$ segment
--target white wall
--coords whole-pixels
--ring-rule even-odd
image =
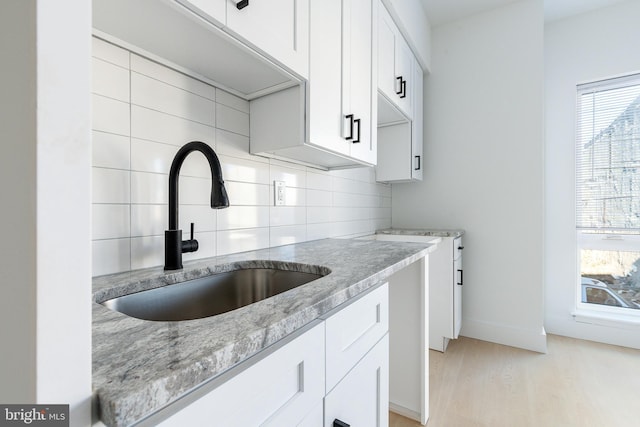
[[[640,55],[636,54],[640,37],[640,2],[628,1],[617,5],[547,24],[545,28],[545,103],[546,129],[545,212],[546,222],[545,239],[546,327],[549,332],[564,335],[635,347],[640,347],[640,329],[617,328],[576,322],[571,315],[575,308],[577,275],[575,219],[575,137],[576,85],[582,83],[634,72],[640,72]]]
[[[393,184],[392,221],[394,227],[465,228],[464,246],[463,335],[538,351],[547,351],[543,325],[543,39],[543,8],[541,0],[525,0],[449,24],[432,28],[432,74],[425,79],[425,174],[422,183]]]
[[[0,105],[2,152],[0,159],[0,176],[3,182],[2,195],[3,250],[0,265],[2,280],[0,303],[0,341],[3,345],[0,367],[0,402],[30,404],[70,404],[72,427],[90,424],[91,370],[90,263],[90,173],[89,106],[90,4],[82,0],[68,0],[62,3],[33,0],[12,0],[0,3],[0,44],[4,60],[0,72],[1,98]]]
[[[365,168],[328,172],[249,154],[249,106],[248,102],[101,40],[94,39],[93,62],[93,274],[98,275],[164,264],[164,231],[167,227],[168,173],[171,162],[179,147],[192,140],[201,140],[210,144],[219,156],[231,205],[228,209],[212,210],[209,205],[211,179],[207,161],[197,153],[191,154],[182,167],[180,182],[180,221],[183,235],[188,232],[190,222],[194,222],[200,248],[197,252],[183,255],[185,260],[207,257],[316,239],[370,233],[391,224],[391,187],[375,183],[373,168]],[[287,186],[287,206],[273,207],[273,180],[285,181]]]

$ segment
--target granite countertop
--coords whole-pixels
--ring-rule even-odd
[[[164,407],[195,387],[211,379],[305,325],[358,294],[376,285],[395,272],[423,257],[436,246],[420,243],[327,239],[187,262],[183,270],[166,273],[159,267],[93,278],[93,387],[100,418],[108,426],[129,425]],[[307,284],[245,307],[209,318],[176,322],[139,320],[111,310],[99,303],[111,298],[221,272],[242,268],[272,267],[299,270],[299,264],[309,264],[318,271],[328,268],[332,273]]]
[[[397,229],[391,228],[389,229],[377,230],[376,234],[404,235],[424,236],[445,237],[452,237],[454,238],[462,236],[466,231],[459,229],[448,230],[438,229]]]

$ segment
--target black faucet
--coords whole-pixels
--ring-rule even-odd
[[[193,151],[199,151],[207,158],[211,171],[212,184],[211,195],[211,209],[217,209],[226,208],[230,205],[224,185],[219,159],[211,147],[202,142],[192,141],[181,147],[175,156],[170,169],[169,180],[169,229],[165,231],[165,263],[164,270],[173,270],[182,269],[182,253],[198,251],[198,242],[193,237],[194,224],[191,222],[191,235],[189,240],[182,241],[182,230],[178,229],[179,225],[178,216],[179,205],[178,200],[178,181],[180,169],[186,157]]]

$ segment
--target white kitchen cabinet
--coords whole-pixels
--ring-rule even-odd
[[[236,20],[228,20],[228,14],[238,10],[231,0],[92,0],[93,32],[95,36],[117,45],[124,45],[137,54],[199,79],[245,99],[251,99],[298,85],[308,77],[308,15],[307,0],[273,1],[256,0],[243,9],[245,24],[263,30],[252,33]],[[270,27],[268,31],[263,28],[267,24],[254,10],[265,6],[274,13],[280,10],[288,23]],[[278,2],[278,9],[270,6]],[[228,22],[233,22],[234,28],[228,26]]]
[[[325,393],[324,358],[324,324],[320,323],[311,329],[257,362],[243,370],[189,405],[158,424],[165,427],[200,426],[274,426],[297,425],[322,426],[322,412],[318,411]],[[153,420],[149,420],[151,426],[156,424]]]
[[[330,315],[326,320],[326,390],[332,390],[336,385],[359,360],[388,332],[389,324],[388,284],[376,289],[337,313]]]
[[[389,382],[388,307],[388,284],[384,283],[328,313],[310,325],[257,354],[142,421],[139,426],[204,426],[217,425],[233,427],[256,426],[287,426],[318,427],[332,424],[333,420],[328,421],[328,415],[352,420],[353,425],[386,426],[388,421]]]
[[[260,0],[247,1],[233,0],[175,0],[207,21],[221,28],[246,44],[258,49],[262,53],[296,73],[303,78],[308,78],[309,28],[309,0],[272,0],[268,1]]]
[[[227,0],[175,0],[179,3],[193,11],[209,22],[219,27],[224,27],[226,23],[226,14]]]
[[[421,181],[423,178],[423,169],[424,165],[423,152],[424,126],[424,106],[423,101],[424,73],[418,61],[414,59],[413,66],[413,113],[412,128],[411,145],[412,149],[411,156],[412,161],[411,174],[411,179]]]
[[[378,42],[379,46],[378,59],[378,90],[410,120],[413,116],[413,95],[416,91],[413,87],[415,83],[413,69],[414,56],[409,46],[400,32],[392,18],[382,3],[379,3],[378,28]]]
[[[444,352],[448,345],[450,339],[457,339],[461,330],[462,320],[462,291],[464,283],[464,276],[462,264],[462,236],[457,237],[443,237],[442,241],[431,255],[430,284],[429,292],[430,304],[430,323],[429,348]]]
[[[413,119],[409,120],[403,117],[399,120],[392,113],[387,114],[388,122],[379,115],[378,132],[378,162],[376,168],[376,180],[382,182],[405,182],[423,179],[423,170],[424,166],[423,151],[423,71],[417,60],[413,59],[412,80]],[[380,109],[393,110],[385,98],[380,97]]]
[[[281,157],[328,168],[375,164],[377,159],[376,104],[377,67],[373,67],[377,53],[377,41],[373,36],[377,20],[377,3],[370,0],[346,0],[342,2],[310,2],[310,14],[309,82],[303,85],[251,101],[251,153],[276,157]]]
[[[309,56],[309,0],[254,0],[248,1],[226,0],[226,28],[228,32],[260,50],[304,78],[308,78]]]
[[[406,182],[423,179],[424,160],[423,155],[423,96],[424,72],[384,5],[379,3],[378,36],[378,161],[376,167],[376,180],[382,182]]]
[[[389,344],[388,333],[357,363],[349,373],[325,398],[325,412],[324,427],[332,427],[345,425],[354,426],[388,427],[388,354]],[[341,422],[345,424],[336,423]]]

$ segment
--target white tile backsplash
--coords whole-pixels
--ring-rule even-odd
[[[222,90],[217,90],[216,94],[217,96],[216,101],[220,104],[222,104],[240,111],[249,114],[249,102],[229,93]]]
[[[306,188],[306,181],[307,175],[305,170],[295,169],[290,167],[286,167],[274,165],[271,166],[270,181],[284,181],[287,187]]]
[[[164,235],[159,236],[131,237],[131,269],[134,270],[155,266],[164,265]]]
[[[120,101],[99,95],[92,94],[92,122],[93,130],[128,136],[130,135],[130,105],[126,102]]]
[[[135,72],[131,72],[131,103],[140,106],[177,116],[211,126],[215,126],[215,102],[209,99],[185,90]]]
[[[117,169],[129,170],[131,166],[130,163],[130,137],[97,131],[92,131],[92,138],[93,142],[92,149],[92,166]]]
[[[271,206],[270,209],[270,225],[273,226],[300,225],[306,223],[306,207]]]
[[[121,205],[117,204],[93,204],[92,209],[92,239],[95,240],[121,238],[126,238],[130,236],[130,204],[125,204]]]
[[[101,40],[94,39],[93,155],[93,274],[98,275],[162,265],[164,261],[164,233],[168,225],[168,173],[173,158],[179,147],[190,141],[202,141],[213,147],[219,157],[231,206],[227,209],[213,210],[209,207],[211,186],[209,166],[205,158],[197,153],[190,155],[181,168],[179,191],[179,224],[186,240],[191,222],[195,223],[195,236],[200,246],[197,252],[183,255],[184,260],[195,259],[330,237],[358,236],[391,226],[391,188],[387,185],[375,183],[375,175],[371,167],[327,172],[299,165],[249,154],[249,102],[200,81]],[[286,182],[286,206],[273,206],[273,180]]]
[[[168,225],[168,209],[166,204],[160,204],[156,205],[150,204],[133,204],[131,207],[131,237],[139,237],[155,235],[163,235]]]
[[[129,70],[125,68],[97,58],[92,58],[92,89],[93,93],[125,102],[129,102],[130,91],[129,82]]]
[[[225,180],[225,187],[229,197],[230,205],[257,206],[270,206],[270,196],[269,194],[270,186],[266,184],[258,184],[228,181]]]
[[[270,246],[277,246],[295,243],[303,242],[307,240],[306,233],[306,225],[296,225],[294,226],[283,226],[271,227],[270,236]]]
[[[131,203],[136,204],[168,204],[168,174],[162,174],[131,171]]]
[[[219,158],[223,171],[223,176],[226,181],[232,181],[256,183],[270,185],[270,169],[269,164],[251,160],[224,155],[219,154]]]
[[[109,203],[114,204],[127,204],[131,202],[130,191],[130,178],[131,172],[127,170],[110,169],[94,167],[92,170],[92,202],[95,204]]]
[[[223,255],[233,253],[266,248],[270,246],[269,239],[270,230],[267,226],[266,228],[254,228],[237,230],[219,231],[217,234],[217,255]]]
[[[131,105],[131,136],[139,139],[143,139],[178,146],[182,146],[185,142],[196,141],[202,141],[215,148],[216,135],[216,131],[214,127],[158,111],[135,105]]]
[[[316,207],[321,206],[331,206],[332,194],[330,191],[326,191],[310,189],[306,189],[306,206],[314,206]]]
[[[92,40],[92,56],[125,68],[125,69],[129,69],[130,65],[130,52],[127,50],[102,40],[94,37]]]
[[[249,114],[229,107],[221,104],[217,104],[216,109],[216,127],[225,130],[249,137]]]
[[[125,271],[131,270],[131,263],[130,238],[124,239],[93,240],[92,245],[92,272],[93,276],[97,276]]]
[[[255,228],[269,227],[269,207],[265,206],[230,206],[229,208],[217,210],[217,230],[225,230]]]
[[[215,102],[216,98],[216,89],[205,83],[150,60],[135,54],[131,54],[131,70],[167,84],[209,99]]]
[[[172,161],[179,147],[172,145],[150,141],[131,138],[131,171],[148,172],[168,175]]]
[[[256,156],[249,154],[249,138],[246,136],[227,131],[220,129],[216,129],[216,154],[232,156],[238,158],[243,158],[250,159],[255,162],[269,163],[269,159],[260,156]]]

